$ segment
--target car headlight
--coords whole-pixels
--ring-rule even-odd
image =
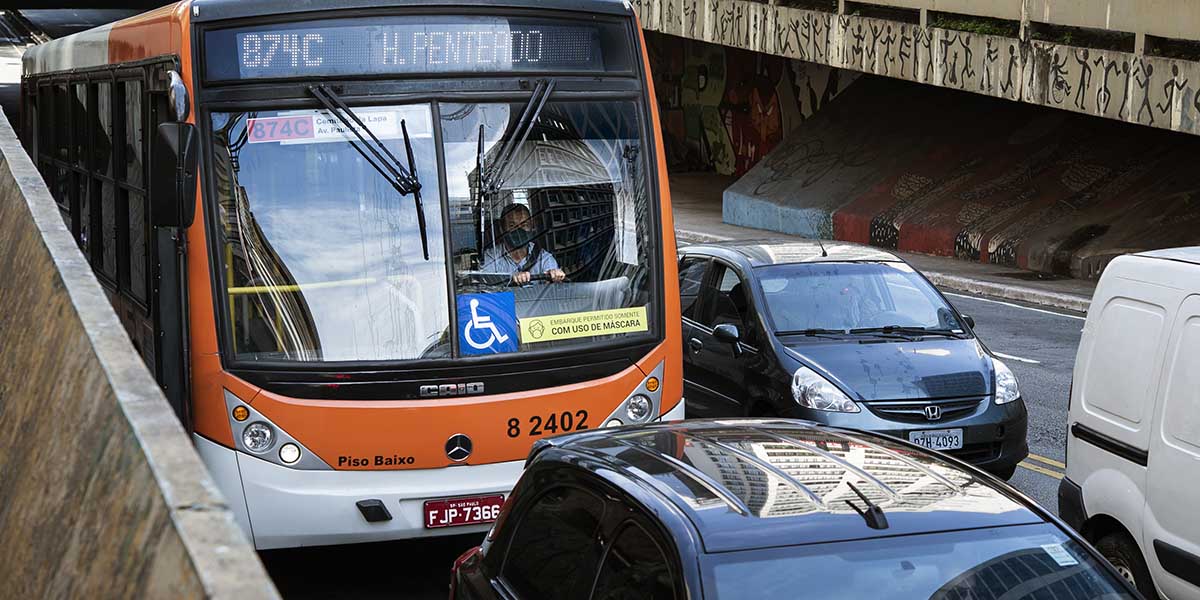
[[[995,393],[995,404],[1006,404],[1014,401],[1020,398],[1020,393],[1016,377],[1008,367],[1000,360],[993,358],[996,388]]]
[[[807,367],[801,366],[794,373],[791,386],[793,397],[800,406],[804,408],[827,411],[853,413],[861,412],[859,406],[837,387],[821,376]]]

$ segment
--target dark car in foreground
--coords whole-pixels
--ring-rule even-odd
[[[856,244],[769,240],[727,242],[683,247],[679,264],[686,408],[689,417],[782,416],[883,433],[951,454],[1008,480],[1028,453],[1026,409],[1013,373],[972,334],[972,319],[963,316],[917,271],[893,253]]]
[[[525,471],[485,541],[456,560],[451,580],[451,599],[535,598],[541,600],[695,599],[758,600],[803,598],[910,599],[1137,598],[1136,592],[1075,533],[1007,485],[967,465],[898,440],[800,421],[735,419],[686,421],[659,425],[585,431],[540,441],[534,446]]]

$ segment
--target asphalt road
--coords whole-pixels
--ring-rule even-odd
[[[948,292],[948,296],[958,309],[976,319],[976,332],[991,350],[1012,357],[1004,359],[1017,376],[1030,414],[1029,442],[1032,454],[1010,482],[1039,503],[1057,512],[1056,492],[1065,450],[1066,411],[1071,373],[1083,322],[1081,316]],[[479,542],[479,535],[427,540],[267,552],[262,555],[268,569],[285,598],[388,598],[441,599],[446,597],[449,567],[460,553]]]

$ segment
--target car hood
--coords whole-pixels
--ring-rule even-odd
[[[860,401],[944,398],[986,395],[992,392],[993,373],[990,358],[976,339],[927,338],[912,342],[863,338],[864,343],[854,340],[831,342],[806,340],[802,342],[783,344],[792,356],[838,385],[853,398]]]

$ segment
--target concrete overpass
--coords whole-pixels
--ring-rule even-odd
[[[1200,41],[1200,3],[1187,0],[876,0],[870,4],[838,0],[795,0],[786,4],[748,0],[635,0],[645,29],[697,40],[851,70],[1194,134],[1200,133]]]

